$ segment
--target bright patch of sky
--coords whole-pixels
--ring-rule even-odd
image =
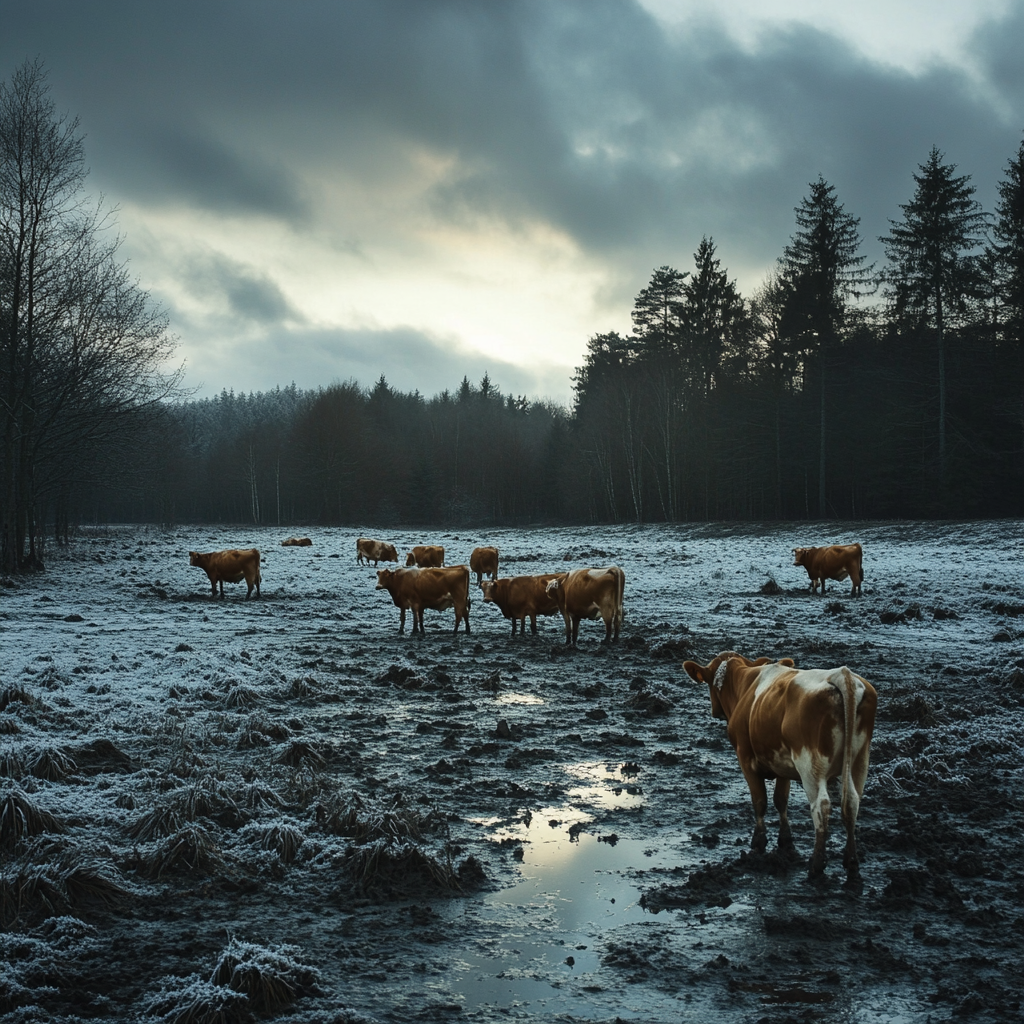
[[[667,24],[680,25],[698,19],[716,19],[726,25],[731,35],[747,47],[754,47],[765,30],[792,22],[807,25],[842,38],[868,58],[916,72],[937,61],[973,69],[973,59],[965,46],[974,30],[987,21],[1004,16],[1011,6],[1008,0],[859,0],[855,3],[836,0],[650,0],[638,0],[645,8]]]

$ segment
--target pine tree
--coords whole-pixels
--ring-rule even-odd
[[[995,290],[1002,307],[1002,324],[1005,336],[1017,349],[1024,345],[1024,141],[1021,142],[1016,158],[1009,162],[1004,180],[998,184],[999,201],[996,206],[996,218],[992,233],[995,240],[991,253],[995,271]]]
[[[873,265],[864,266],[865,257],[860,254],[859,219],[847,214],[835,196],[835,188],[820,177],[810,184],[811,192],[796,209],[797,229],[779,261],[781,271],[789,289],[789,302],[787,306],[787,331],[799,341],[808,359],[815,361],[819,388],[819,515],[824,518],[827,514],[826,483],[826,389],[828,360],[842,334],[849,299],[869,293],[872,287]]]
[[[913,310],[932,323],[936,334],[938,353],[939,429],[939,457],[941,477],[944,485],[947,477],[947,391],[945,357],[945,331],[949,316],[965,309],[967,297],[979,289],[976,261],[969,254],[983,242],[985,217],[968,175],[955,176],[956,165],[943,163],[943,155],[934,147],[914,177],[916,188],[911,202],[900,205],[904,215],[901,221],[891,221],[890,234],[879,239],[884,245],[890,265],[885,276],[889,286],[888,293],[897,311]]]

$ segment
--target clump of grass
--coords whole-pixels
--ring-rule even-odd
[[[280,741],[288,739],[291,734],[289,729],[281,723],[272,721],[265,716],[257,714],[249,717],[242,729],[237,742],[238,749],[243,749],[269,745],[271,741]]]
[[[311,676],[293,678],[288,688],[288,695],[293,698],[308,698],[318,695],[320,691],[320,687],[315,678]]]
[[[316,969],[300,962],[296,957],[302,951],[291,945],[262,946],[254,943],[233,939],[221,955],[210,979],[211,983],[246,995],[252,1008],[257,1012],[263,1013],[281,1009],[298,997],[317,993],[320,974]]]
[[[273,824],[262,828],[259,832],[259,845],[262,849],[276,853],[283,863],[288,864],[294,861],[305,838],[301,830],[294,826],[287,824]]]
[[[17,720],[5,714],[0,714],[0,735],[11,735],[19,733],[21,730]]]
[[[261,699],[259,692],[253,688],[240,683],[230,688],[222,701],[225,708],[245,711],[255,706]]]
[[[292,741],[281,753],[276,760],[277,763],[297,768],[302,767],[319,770],[326,766],[327,758],[313,745],[304,741]]]
[[[18,924],[63,915],[84,905],[121,906],[130,895],[129,891],[107,873],[107,867],[87,854],[75,848],[65,849],[45,840],[30,846],[19,862],[0,875],[0,928],[9,929]]]
[[[447,857],[443,860],[434,857],[411,842],[395,843],[384,838],[371,843],[350,847],[344,859],[344,865],[354,883],[367,892],[401,893],[421,889],[437,891],[458,891],[461,887],[458,876]]]
[[[278,809],[284,806],[285,802],[278,792],[270,785],[257,778],[246,784],[241,793],[241,801],[245,808],[255,811],[271,809]]]
[[[151,878],[158,879],[166,872],[174,870],[184,870],[192,873],[211,874],[223,865],[223,858],[212,834],[200,824],[190,821],[175,833],[158,844],[155,849],[142,858],[141,869]]]
[[[0,751],[0,776],[17,779],[23,778],[26,773],[24,763],[18,752],[11,748]]]
[[[22,687],[18,685],[9,685],[0,690],[0,712],[5,711],[11,704],[18,703],[30,704],[35,702],[35,698],[26,690]]]
[[[160,991],[146,1004],[145,1009],[149,1014],[166,1020],[173,1024],[247,1024],[252,1018],[248,998],[245,994],[211,982],[196,974],[186,978],[169,978],[165,980]]]
[[[37,750],[29,759],[27,766],[31,775],[49,781],[60,781],[77,771],[77,765],[74,759],[56,747],[44,747]]]
[[[193,822],[202,817],[210,818],[229,825],[237,824],[242,816],[240,809],[225,784],[213,775],[206,775],[193,780],[190,784],[174,791],[158,802],[155,807],[141,815],[128,829],[129,836],[136,840],[146,842],[178,832],[186,823]]]
[[[23,839],[45,833],[60,833],[65,831],[64,823],[56,816],[38,806],[19,786],[5,786],[0,791],[0,848],[12,849]]]

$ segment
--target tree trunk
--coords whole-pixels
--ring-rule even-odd
[[[943,500],[946,500],[947,474],[946,429],[946,392],[943,307],[941,286],[936,289],[936,320],[938,339],[939,406],[939,453],[940,473]]]

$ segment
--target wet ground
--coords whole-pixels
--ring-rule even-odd
[[[617,562],[626,572],[626,619],[621,642],[605,648],[600,623],[582,623],[578,650],[565,649],[561,620],[541,619],[538,636],[515,637],[494,606],[473,601],[470,636],[451,634],[453,612],[427,613],[426,637],[398,636],[398,612],[355,556],[356,531],[307,529],[313,548],[279,548],[291,529],[89,529],[40,576],[1,581],[0,617],[0,1015],[12,1021],[130,1020],[351,1022],[366,1021],[1020,1021],[1024,954],[1024,725],[1024,529],[1019,522],[502,530],[458,533],[362,532],[398,544],[443,543],[453,564],[483,542],[501,548],[503,576]],[[807,807],[795,788],[790,809],[801,862],[749,853],[752,819],[748,795],[722,723],[710,719],[707,691],[682,673],[682,659],[708,660],[721,649],[795,659],[800,667],[850,666],[879,689],[879,715],[859,827],[864,885],[844,887],[841,827],[834,830],[825,880],[809,884],[804,866],[814,836]],[[824,599],[808,596],[805,571],[790,565],[793,546],[858,540],[865,546],[863,598],[834,582]],[[212,602],[204,573],[188,566],[188,551],[256,545],[264,552],[262,600],[245,602],[243,583]]]

